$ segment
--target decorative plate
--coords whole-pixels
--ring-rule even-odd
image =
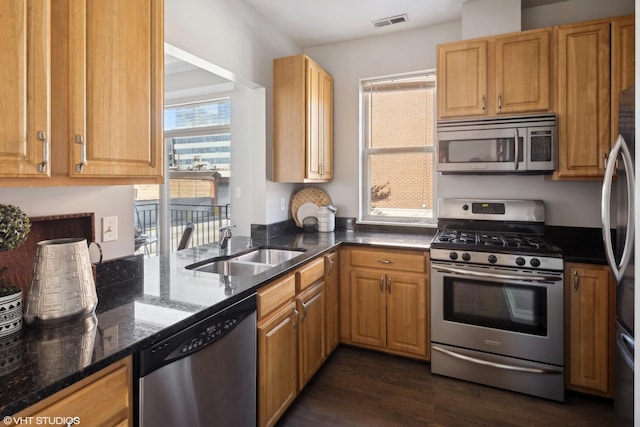
[[[298,220],[297,213],[301,206],[305,203],[310,202],[315,204],[318,206],[323,206],[331,203],[329,196],[323,191],[317,188],[311,187],[299,191],[292,197],[290,205],[291,205],[291,214],[297,226],[302,228],[302,222]]]
[[[318,209],[319,211],[319,206],[314,203],[310,202],[306,202],[300,206],[296,215],[297,221],[299,224],[303,224],[303,220],[308,217],[317,217]]]

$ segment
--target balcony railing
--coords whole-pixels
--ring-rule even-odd
[[[197,246],[218,241],[220,227],[231,225],[230,214],[230,205],[212,205],[172,203],[170,207],[170,229],[169,234],[171,251],[175,251],[187,224],[191,222],[194,226],[191,242],[188,247]],[[159,205],[157,201],[135,202],[135,222],[137,231],[148,238],[135,248],[150,256],[158,254],[158,242],[159,232],[158,227]]]

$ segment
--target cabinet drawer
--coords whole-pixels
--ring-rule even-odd
[[[296,273],[296,290],[300,291],[305,289],[317,281],[321,279],[324,275],[324,257],[321,257],[313,261],[312,261],[305,266],[299,269]]]
[[[282,279],[259,290],[257,294],[258,318],[261,319],[267,316],[280,306],[292,300],[295,294],[295,278],[292,274]]]
[[[425,272],[426,266],[426,259],[424,255],[420,253],[411,254],[392,251],[382,251],[354,249],[350,251],[351,266],[404,271],[402,272],[412,272],[421,273]]]

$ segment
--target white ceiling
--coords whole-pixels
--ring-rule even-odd
[[[292,39],[303,48],[400,31],[418,28],[461,19],[462,6],[467,0],[243,0],[254,8],[277,28]],[[377,28],[373,27],[373,21],[404,14],[408,16],[408,22]],[[523,8],[558,2],[566,0],[521,0]]]

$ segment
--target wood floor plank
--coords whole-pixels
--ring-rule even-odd
[[[525,426],[546,427],[569,426],[582,427],[595,426],[599,427],[614,426],[612,400],[567,391],[566,401],[561,403],[432,374],[428,363],[341,345],[310,382],[278,423],[278,427],[334,426],[339,427],[358,427],[362,426],[385,427],[414,426],[445,427],[475,426],[480,427],[520,427]]]

